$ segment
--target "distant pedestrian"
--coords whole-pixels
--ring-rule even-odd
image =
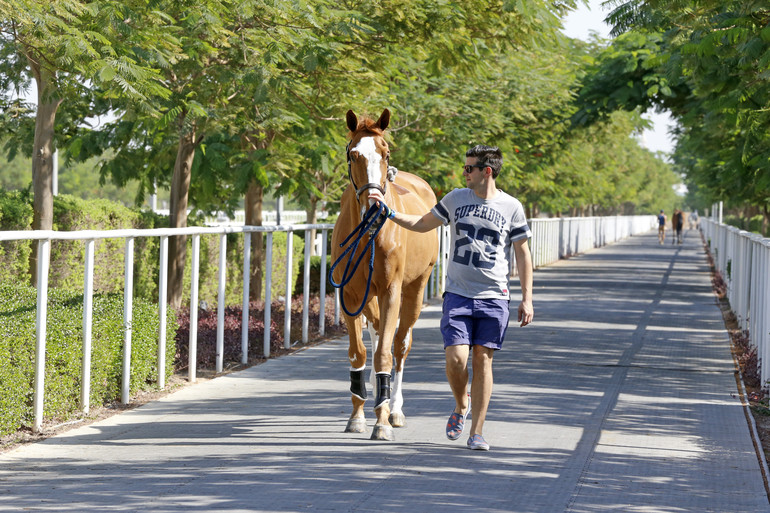
[[[697,210],[693,210],[688,217],[689,227],[690,229],[697,228],[698,228],[698,219],[699,221]]]
[[[661,208],[658,218],[658,232],[659,244],[664,244],[665,238],[666,220],[666,216],[663,210]]]

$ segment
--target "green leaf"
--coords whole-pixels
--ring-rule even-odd
[[[108,65],[105,65],[100,69],[99,74],[99,79],[103,82],[108,82],[114,78],[116,74],[114,68]]]

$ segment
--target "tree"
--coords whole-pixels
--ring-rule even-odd
[[[608,1],[616,7],[609,17],[616,33],[634,37],[647,34],[653,30],[661,35],[661,44],[655,70],[684,85],[682,92],[674,94],[676,107],[671,109],[682,127],[674,159],[701,195],[708,194],[713,200],[722,199],[755,205],[762,209],[767,223],[770,204],[770,146],[768,140],[770,85],[765,78],[767,64],[770,59],[770,39],[767,34],[770,10],[766,5],[750,0],[706,1],[677,0],[673,2],[648,1]]]
[[[147,44],[145,36],[132,25],[133,2],[58,0],[43,2],[24,0],[4,0],[0,7],[0,86],[2,92],[24,90],[33,79],[37,88],[37,107],[35,113],[34,141],[31,148],[34,201],[33,229],[44,230],[52,228],[53,201],[52,192],[52,159],[55,148],[55,126],[57,111],[66,99],[87,96],[88,91],[84,84],[89,81],[98,84],[111,94],[129,97],[142,104],[151,97],[166,95],[166,90],[159,84],[156,70],[140,63],[135,53],[137,41]],[[32,254],[31,273],[36,284],[36,247]],[[145,17],[146,26],[152,28],[151,17]]]
[[[666,54],[668,44],[660,32],[640,32],[634,31],[619,35],[605,49],[599,49],[599,56],[589,70],[579,88],[576,103],[579,107],[572,120],[574,126],[584,126],[601,119],[605,119],[616,110],[633,111],[639,107],[643,112],[649,109],[667,109],[676,115],[683,113],[685,103],[690,94],[690,88],[681,75],[665,66],[669,65],[675,68],[675,60]]]
[[[160,1],[156,7],[163,12],[168,47],[144,56],[160,69],[161,82],[170,94],[155,97],[150,111],[129,101],[115,101],[112,105],[118,115],[117,120],[95,131],[85,131],[76,143],[78,158],[87,158],[111,147],[116,149],[116,157],[104,163],[102,172],[121,185],[136,179],[140,185],[137,201],[141,199],[157,185],[170,188],[170,228],[186,227],[193,168],[206,168],[208,180],[198,182],[201,203],[206,208],[205,199],[217,204],[224,196],[221,189],[216,191],[216,183],[227,170],[232,132],[227,129],[233,122],[231,99],[238,94],[236,82],[238,68],[244,64],[244,55],[253,50],[240,44],[240,35],[233,30],[242,13],[241,4],[221,0],[189,1]],[[176,236],[169,240],[169,275],[168,301],[174,307],[181,305],[184,267],[186,256],[186,237]],[[203,146],[207,135],[217,135],[211,142],[209,157],[196,161],[196,154]]]

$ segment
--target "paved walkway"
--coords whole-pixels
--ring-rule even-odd
[[[440,304],[427,307],[415,331],[415,347],[407,364],[405,400],[408,426],[396,431],[397,442],[382,443],[342,432],[350,409],[346,341],[335,341],[234,374],[183,389],[159,401],[45,441],[0,455],[0,511],[275,512],[373,511],[584,512],[770,512],[758,461],[737,392],[727,335],[711,289],[706,260],[695,231],[689,231],[683,246],[659,245],[653,232],[549,266],[535,272],[535,324],[526,328],[511,327],[505,349],[495,357],[496,387],[484,434],[493,448],[488,453],[465,450],[465,438],[453,443],[444,437],[444,423],[453,406],[444,376],[438,324]]]

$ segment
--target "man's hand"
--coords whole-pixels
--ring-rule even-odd
[[[379,190],[374,189],[370,189],[366,192],[368,192],[368,198],[370,202],[370,205],[377,204],[375,203],[385,204],[385,199],[383,195]]]
[[[392,210],[385,202],[384,197],[380,191],[375,189],[370,189],[369,191],[368,198],[371,206],[372,204],[376,205],[378,204],[385,207],[385,214],[388,219],[392,219],[395,215],[395,211]]]
[[[386,214],[388,218],[398,225],[406,229],[422,233],[428,232],[437,228],[442,224],[441,219],[429,211],[423,215],[409,214],[394,211],[386,204],[384,196],[379,190],[373,189],[369,189],[368,194],[368,200],[370,205],[380,204],[388,207]]]
[[[520,327],[524,327],[532,322],[534,316],[532,303],[528,302],[522,301],[518,308],[518,321],[521,321]]]

